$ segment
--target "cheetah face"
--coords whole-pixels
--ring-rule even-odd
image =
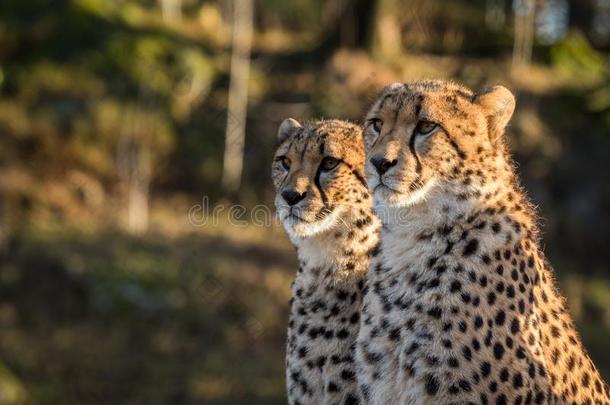
[[[346,122],[335,120],[314,122],[302,125],[293,119],[287,119],[281,125],[278,132],[279,144],[275,154],[272,169],[272,178],[276,190],[275,203],[280,220],[291,237],[304,238],[328,231],[344,224],[344,217],[354,205],[369,196],[363,175],[364,153],[361,129],[357,126]]]
[[[369,188],[374,196],[374,204],[401,207],[415,204],[425,199],[434,188],[464,180],[463,173],[476,166],[480,156],[490,151],[503,147],[497,139],[510,118],[514,108],[514,97],[505,87],[496,86],[479,95],[457,84],[439,81],[421,81],[405,84],[397,83],[387,86],[375,102],[366,117],[364,133],[367,154],[366,171]]]

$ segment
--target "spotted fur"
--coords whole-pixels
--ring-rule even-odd
[[[383,221],[380,255],[371,263],[357,347],[357,360],[362,395],[373,404],[609,404],[609,391],[580,341],[562,296],[555,286],[553,271],[541,250],[535,212],[519,184],[504,138],[504,129],[514,110],[514,98],[507,89],[497,86],[478,94],[457,84],[437,81],[423,81],[391,85],[384,89],[367,115],[365,131],[368,183],[373,195],[375,208]]]
[[[354,347],[359,326],[360,310],[369,258],[377,244],[379,222],[372,212],[372,203],[364,177],[364,150],[361,129],[353,124],[336,120],[307,123],[303,125],[289,118],[281,125],[279,133],[280,144],[276,152],[272,172],[273,181],[277,192],[275,202],[280,219],[297,250],[300,263],[293,286],[288,334],[286,371],[289,404],[361,404],[355,374]]]

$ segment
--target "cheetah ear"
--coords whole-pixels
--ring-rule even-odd
[[[289,137],[294,134],[294,132],[303,127],[299,122],[292,118],[286,118],[280,125],[277,136],[280,143],[287,139]]]
[[[486,112],[489,126],[489,133],[493,143],[502,136],[507,125],[513,114],[515,107],[515,99],[512,93],[505,87],[498,85],[486,89],[475,97],[475,102],[482,106]]]

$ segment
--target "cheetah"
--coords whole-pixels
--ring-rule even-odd
[[[385,87],[365,118],[366,173],[375,211],[383,222],[378,253],[372,260],[367,282],[369,289],[364,298],[356,354],[361,393],[368,403],[379,404],[609,404],[610,399],[608,388],[581,343],[561,293],[556,288],[552,269],[542,252],[535,210],[520,185],[503,134],[515,107],[514,95],[503,86],[495,86],[476,94],[461,85],[440,81],[419,81]]]
[[[361,404],[355,372],[354,348],[359,326],[360,311],[369,259],[373,249],[378,245],[379,220],[372,214],[372,202],[364,176],[364,148],[361,128],[353,124],[337,120],[325,120],[302,124],[293,119],[287,119],[281,125],[278,132],[279,143],[272,167],[272,178],[276,190],[275,203],[279,217],[291,241],[296,248],[300,265],[293,284],[287,342],[286,371],[289,404]]]

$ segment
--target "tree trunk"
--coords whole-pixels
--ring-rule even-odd
[[[155,133],[155,120],[158,100],[143,82],[140,87],[140,93],[138,99],[138,103],[133,110],[126,112],[125,121],[119,140],[117,151],[118,174],[126,194],[127,202],[127,230],[134,234],[143,234],[148,230],[149,222],[149,201],[150,185],[152,177],[152,153],[151,146]]]
[[[182,0],[160,0],[161,4],[163,19],[166,23],[173,23],[180,22],[182,18]]]
[[[233,16],[233,38],[227,118],[223,164],[222,186],[226,192],[233,193],[237,192],[240,186],[242,173],[248,100],[248,86],[250,71],[250,59],[253,30],[253,0],[234,0]]]
[[[390,0],[378,0],[374,16],[373,50],[383,56],[388,57],[399,55],[403,51],[402,42],[402,32],[396,12],[396,5],[394,1]]]
[[[132,121],[129,129],[124,130],[120,138],[118,148],[118,171],[121,182],[126,193],[127,203],[127,228],[130,233],[137,234],[142,234],[146,232],[148,228],[149,216],[149,188],[151,177],[151,160],[150,151],[143,139],[137,139],[132,131],[137,130],[141,126],[139,122],[139,116],[128,118]]]
[[[151,172],[150,152],[146,145],[138,145],[141,146],[134,151],[133,160],[134,169],[131,174],[129,183],[128,206],[128,227],[131,232],[135,234],[142,234],[147,231],[149,223],[149,191]]]
[[[534,41],[535,27],[535,0],[514,0],[514,16],[515,22],[513,56],[513,67],[529,65],[531,58]]]

